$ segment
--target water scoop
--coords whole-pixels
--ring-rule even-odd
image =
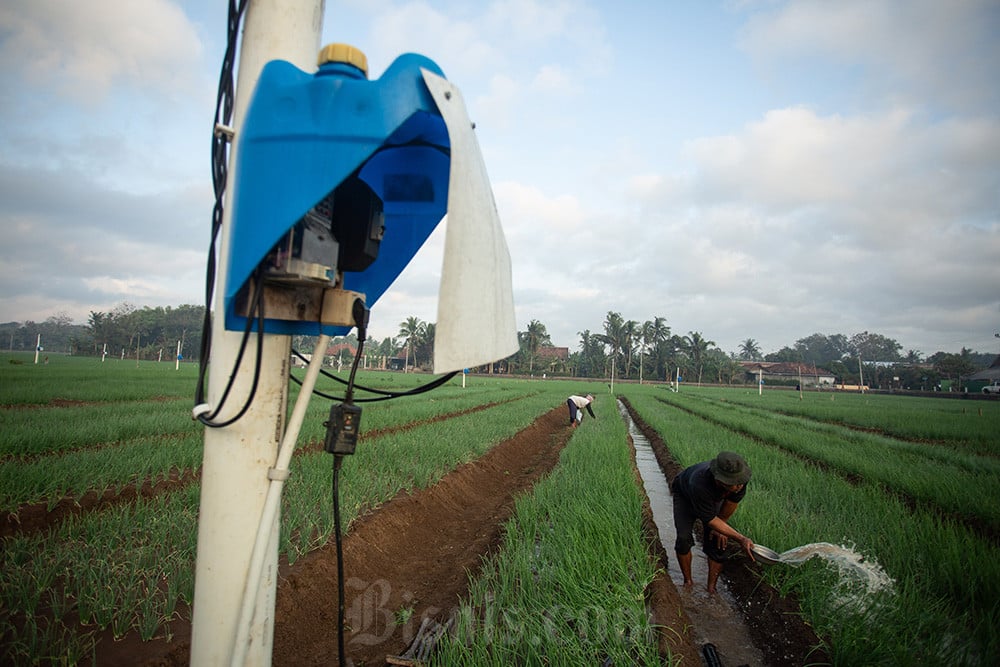
[[[782,562],[782,555],[767,547],[759,544],[755,544],[752,548],[756,560],[758,560],[768,564],[778,564]]]

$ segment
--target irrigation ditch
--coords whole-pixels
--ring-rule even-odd
[[[764,664],[774,667],[832,664],[822,640],[802,617],[798,601],[792,595],[784,596],[762,580],[760,572],[761,565],[742,557],[734,557],[725,563],[721,580],[728,590],[728,595],[742,619],[741,628],[729,628],[728,633],[736,635],[745,630],[754,646],[763,656]],[[670,453],[668,445],[660,434],[646,423],[631,406],[626,396],[619,397],[635,427],[645,438],[666,480],[673,479],[682,469]],[[653,546],[659,554],[663,570],[670,572],[670,559],[675,557],[666,549],[658,538]],[[710,627],[698,629],[703,643],[712,637]],[[696,599],[687,604],[699,604]]]

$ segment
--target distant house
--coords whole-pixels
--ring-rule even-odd
[[[966,384],[971,391],[979,391],[983,386],[991,383],[996,380],[1000,380],[1000,355],[999,355],[988,368],[969,375],[963,378]]]
[[[797,384],[801,382],[803,386],[832,386],[835,382],[835,376],[830,372],[810,364],[795,362],[767,362],[745,361],[740,363],[746,374],[746,378],[748,382],[756,383],[759,377],[766,384],[770,382],[780,381],[784,384]]]
[[[539,347],[537,351],[537,355],[539,359],[544,359],[564,361],[568,361],[569,357],[569,347],[560,347],[546,346],[544,347]]]
[[[353,359],[356,353],[356,346],[346,342],[340,342],[327,347],[326,354],[327,357],[336,357],[342,354],[345,359]]]

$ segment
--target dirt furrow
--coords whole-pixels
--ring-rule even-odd
[[[432,487],[412,494],[402,493],[354,523],[344,539],[345,596],[348,621],[347,651],[356,664],[383,664],[386,655],[402,653],[425,616],[444,618],[467,592],[468,573],[478,570],[484,556],[500,543],[503,522],[511,515],[515,498],[552,470],[572,432],[564,423],[564,408],[560,405],[510,439],[494,447],[482,457],[453,471]],[[274,665],[337,664],[337,588],[335,547],[331,544],[281,568],[277,597],[273,659]],[[97,647],[97,665],[187,665],[191,625],[184,620],[171,623],[172,639],[141,642],[133,635],[117,642],[103,636]],[[413,610],[407,622],[396,624],[398,610]]]

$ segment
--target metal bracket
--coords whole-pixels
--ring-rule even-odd
[[[265,283],[263,290],[263,306],[266,319],[300,322],[316,322],[323,325],[355,327],[353,308],[355,301],[360,299],[364,304],[365,294],[344,289],[298,284],[287,284]],[[243,317],[251,317],[248,306],[254,301],[254,288],[251,284],[240,296],[236,305],[236,313]]]

